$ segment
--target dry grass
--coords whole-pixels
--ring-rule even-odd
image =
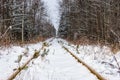
[[[105,46],[109,47],[111,49],[111,53],[112,51],[115,55],[119,50],[120,52],[120,43],[109,43],[102,41],[90,40],[86,38],[79,38],[81,39],[74,40],[66,39],[67,41],[73,44],[78,45],[98,45],[102,47]]]
[[[47,39],[48,38],[39,37],[35,38],[28,40],[24,41],[24,42],[23,44],[21,40],[11,40],[7,38],[1,39],[0,42],[0,47],[10,47],[12,45],[17,45],[22,46],[26,44],[37,43],[41,41],[43,41]]]

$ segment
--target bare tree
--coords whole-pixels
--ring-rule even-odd
[[[63,2],[62,11],[62,15],[60,24],[59,33],[60,37],[64,36],[64,38],[67,38],[73,40],[81,40],[82,38],[86,38],[90,42],[94,43],[98,43],[107,45],[108,44],[112,44],[114,45],[119,43],[120,39],[119,40],[120,34],[120,26],[119,28],[120,22],[120,1],[118,0],[64,0]],[[77,38],[77,39],[74,38],[78,37]]]

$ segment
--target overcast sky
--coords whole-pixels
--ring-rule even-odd
[[[59,6],[59,1],[62,1],[60,0],[42,0],[45,2],[45,6],[46,6],[48,12],[47,12],[50,18],[51,22],[54,26],[57,31],[58,29],[60,17]]]

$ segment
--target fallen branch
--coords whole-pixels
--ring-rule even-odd
[[[119,70],[120,70],[120,66],[118,61],[116,57],[115,56],[114,54],[113,58],[114,58]]]
[[[6,31],[5,31],[3,35],[0,36],[0,39],[2,39],[6,34],[9,30],[10,28],[11,30],[11,26],[9,26]]]

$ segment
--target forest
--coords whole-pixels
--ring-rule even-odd
[[[59,31],[59,36],[65,38],[69,39],[75,42],[76,42],[76,39],[78,43],[91,43],[100,44],[98,43],[105,45],[119,46],[120,49],[119,43],[120,39],[120,1],[118,0],[64,0],[62,6],[61,10],[62,12],[60,24]]]
[[[6,44],[10,44],[16,42],[21,42],[23,43],[25,41],[30,42],[28,41],[37,40],[42,40],[44,38],[48,38],[54,35],[55,29],[54,29],[52,24],[50,23],[48,18],[47,15],[47,14],[42,1],[40,0],[0,0],[0,44],[4,43],[4,45]]]
[[[62,37],[68,38],[74,40],[85,38],[91,41],[94,41],[103,43],[107,44],[108,43],[118,43],[120,35],[119,36],[120,29],[119,25],[120,25],[119,21],[120,13],[120,1],[118,0],[74,0],[76,1],[68,0],[64,0],[61,8],[61,17],[59,31],[59,36]],[[0,3],[0,20],[1,18],[0,25],[0,33],[2,40],[4,36],[4,40],[9,39],[10,41],[15,40],[21,40],[22,37],[25,37],[25,39],[32,37],[41,36],[41,37],[46,36],[44,37],[49,37],[53,36],[55,31],[54,30],[53,26],[49,21],[47,18],[47,15],[44,8],[43,3],[39,0],[1,0]],[[46,30],[44,29],[48,28],[49,32]],[[18,35],[23,35],[21,36],[16,36]],[[47,34],[51,33],[50,34],[50,35]]]
[[[74,42],[83,43],[90,43],[99,44],[110,45],[119,47],[120,35],[120,1],[118,0],[63,0],[62,4],[61,2],[60,4],[60,8],[59,8],[61,15],[59,16],[60,18],[59,28],[58,33],[58,37],[64,38]],[[43,1],[39,0],[0,0],[0,42],[2,43],[4,42],[5,44],[12,43],[15,41],[20,42],[33,40],[34,37],[34,40],[38,39],[53,37],[55,36],[55,29],[50,20],[48,17]]]
[[[120,0],[0,0],[0,80],[120,80]]]

